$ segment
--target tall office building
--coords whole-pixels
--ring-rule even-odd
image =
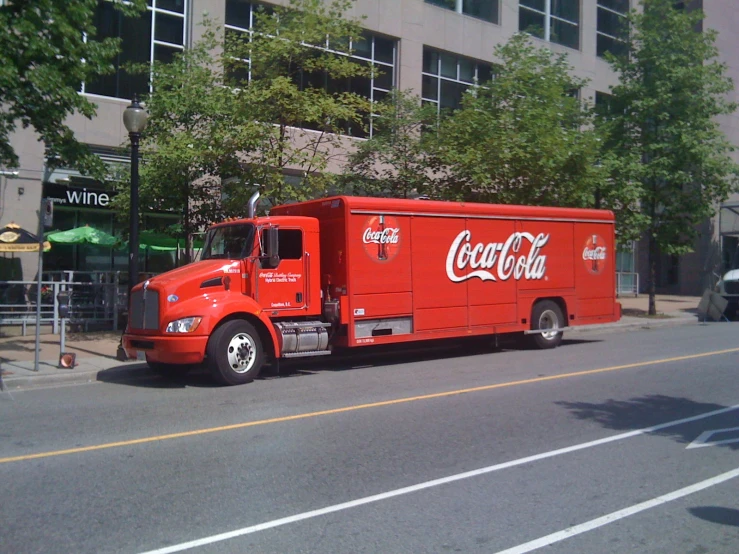
[[[351,15],[362,16],[367,39],[354,54],[357,59],[382,69],[380,74],[359,84],[356,91],[377,101],[392,88],[409,89],[438,108],[456,108],[465,89],[491,76],[494,48],[519,31],[528,31],[539,45],[567,54],[576,75],[589,80],[579,97],[594,103],[602,100],[617,80],[602,54],[622,48],[615,32],[634,0],[357,0]],[[103,0],[99,2],[96,20],[101,36],[121,36],[123,45],[114,74],[83,84],[80,91],[98,105],[98,116],[91,121],[76,115],[69,121],[79,140],[88,144],[108,163],[128,163],[115,149],[128,142],[121,116],[134,93],[148,90],[145,80],[128,76],[122,68],[126,62],[164,61],[196,40],[202,31],[200,24],[205,13],[232,31],[247,30],[252,22],[254,4],[246,0],[149,0],[146,15],[135,19],[124,17]],[[108,205],[112,191],[69,170],[46,170],[43,146],[30,131],[18,131],[12,141],[21,161],[17,178],[0,177],[0,225],[13,221],[33,230],[36,226],[41,196],[55,200],[54,227],[68,228],[87,223],[111,232],[116,225]],[[678,258],[660,257],[657,288],[666,293],[699,294],[718,267],[721,242],[735,246],[736,237],[719,235],[719,217],[705,223],[694,253]],[[718,29],[721,57],[729,66],[729,75],[739,82],[739,65],[732,53],[739,51],[739,6],[735,0],[713,0],[704,3],[694,0],[688,3],[702,6],[706,13],[704,28]],[[49,269],[61,264],[80,270],[126,270],[126,255],[85,245],[47,253]],[[640,268],[647,265],[638,245],[633,253],[618,254],[624,288],[634,284]],[[739,114],[722,118],[722,127],[731,142],[739,143]],[[146,261],[148,270],[159,271],[171,264],[170,254],[156,254]],[[154,227],[175,215],[146,212],[143,225]],[[21,264],[25,280],[35,276],[35,261],[30,257]],[[726,231],[734,230],[727,217],[722,221]],[[739,205],[739,195],[726,203]],[[286,0],[272,0],[271,4],[287,4]],[[647,282],[642,274],[642,289]]]

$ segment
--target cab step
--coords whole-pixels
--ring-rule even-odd
[[[318,351],[310,351],[302,352],[288,353],[282,354],[281,358],[292,358],[307,357],[311,357],[329,355],[332,353],[330,350],[322,350]]]

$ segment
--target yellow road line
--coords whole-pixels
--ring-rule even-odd
[[[720,355],[730,353],[739,352],[739,348],[728,349],[696,354],[621,365],[528,379],[456,390],[358,405],[254,421],[143,438],[61,450],[51,451],[19,456],[0,458],[0,464],[95,451],[114,448],[209,434],[270,424],[286,422],[367,409],[471,393],[542,382],[590,375],[621,370]]]

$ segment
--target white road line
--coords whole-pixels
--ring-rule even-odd
[[[318,509],[220,534],[145,552],[141,554],[169,554],[220,542],[293,523],[408,494],[438,486],[533,462],[641,435],[655,432],[667,428],[719,415],[738,409],[739,404],[702,414],[608,437],[507,462],[406,487]]]
[[[524,554],[532,551],[592,530],[643,511],[683,497],[729,480],[739,476],[739,467],[733,470],[703,481],[630,507],[612,513],[540,538],[497,553],[498,554]]]

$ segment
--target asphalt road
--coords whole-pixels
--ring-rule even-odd
[[[195,374],[176,384],[153,378],[81,385],[0,393],[0,552],[84,552],[313,553],[539,552],[556,553],[734,553],[739,551],[739,379],[738,324],[723,323],[615,333],[575,334],[555,351],[505,349],[495,352],[476,344],[332,361],[293,362],[285,375],[234,388],[215,388],[206,374]]]

